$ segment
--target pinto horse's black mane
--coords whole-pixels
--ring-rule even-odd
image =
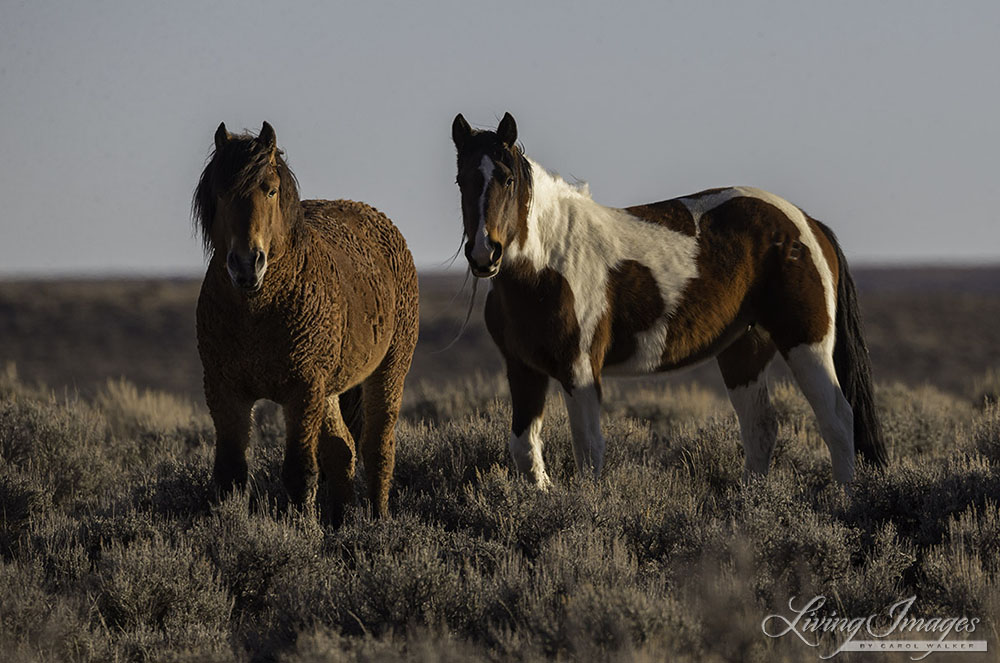
[[[279,198],[283,214],[291,223],[301,215],[301,207],[296,178],[283,158],[284,152],[270,146],[248,133],[233,135],[218,149],[214,150],[201,176],[192,201],[192,216],[206,253],[212,253],[212,226],[216,211],[218,195],[244,196],[261,185],[271,166],[272,153],[280,181]]]

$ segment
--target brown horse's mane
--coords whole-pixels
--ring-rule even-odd
[[[206,255],[212,253],[212,226],[216,210],[216,202],[219,195],[246,195],[261,184],[271,165],[272,149],[249,133],[232,135],[222,148],[213,151],[201,176],[192,201],[192,218],[200,235]],[[291,229],[303,215],[296,178],[285,161],[283,150],[274,149],[275,165],[280,181],[280,202],[283,214]]]

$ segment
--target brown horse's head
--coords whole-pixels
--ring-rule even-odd
[[[491,278],[499,273],[505,247],[516,241],[523,243],[527,234],[527,217],[531,196],[531,169],[521,150],[516,144],[517,130],[514,118],[507,112],[495,131],[474,131],[461,114],[457,115],[452,125],[452,135],[457,151],[458,170],[457,181],[460,189],[465,238],[465,252],[472,272],[476,277]]]
[[[225,265],[234,286],[248,292],[255,292],[261,288],[269,261],[278,258],[285,249],[291,225],[302,213],[295,179],[276,146],[275,132],[269,123],[264,122],[258,136],[230,134],[222,122],[215,133],[215,150],[201,177],[193,202],[193,211],[207,252],[225,258]]]

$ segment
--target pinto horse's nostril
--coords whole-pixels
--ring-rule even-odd
[[[495,264],[500,261],[503,252],[503,248],[501,244],[493,242],[490,242],[490,258],[491,264]]]

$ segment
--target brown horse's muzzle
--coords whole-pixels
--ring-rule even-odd
[[[234,250],[230,250],[227,257],[227,270],[234,285],[243,290],[252,292],[260,289],[267,266],[267,259],[264,251],[256,248],[250,251],[248,256],[244,257]]]

